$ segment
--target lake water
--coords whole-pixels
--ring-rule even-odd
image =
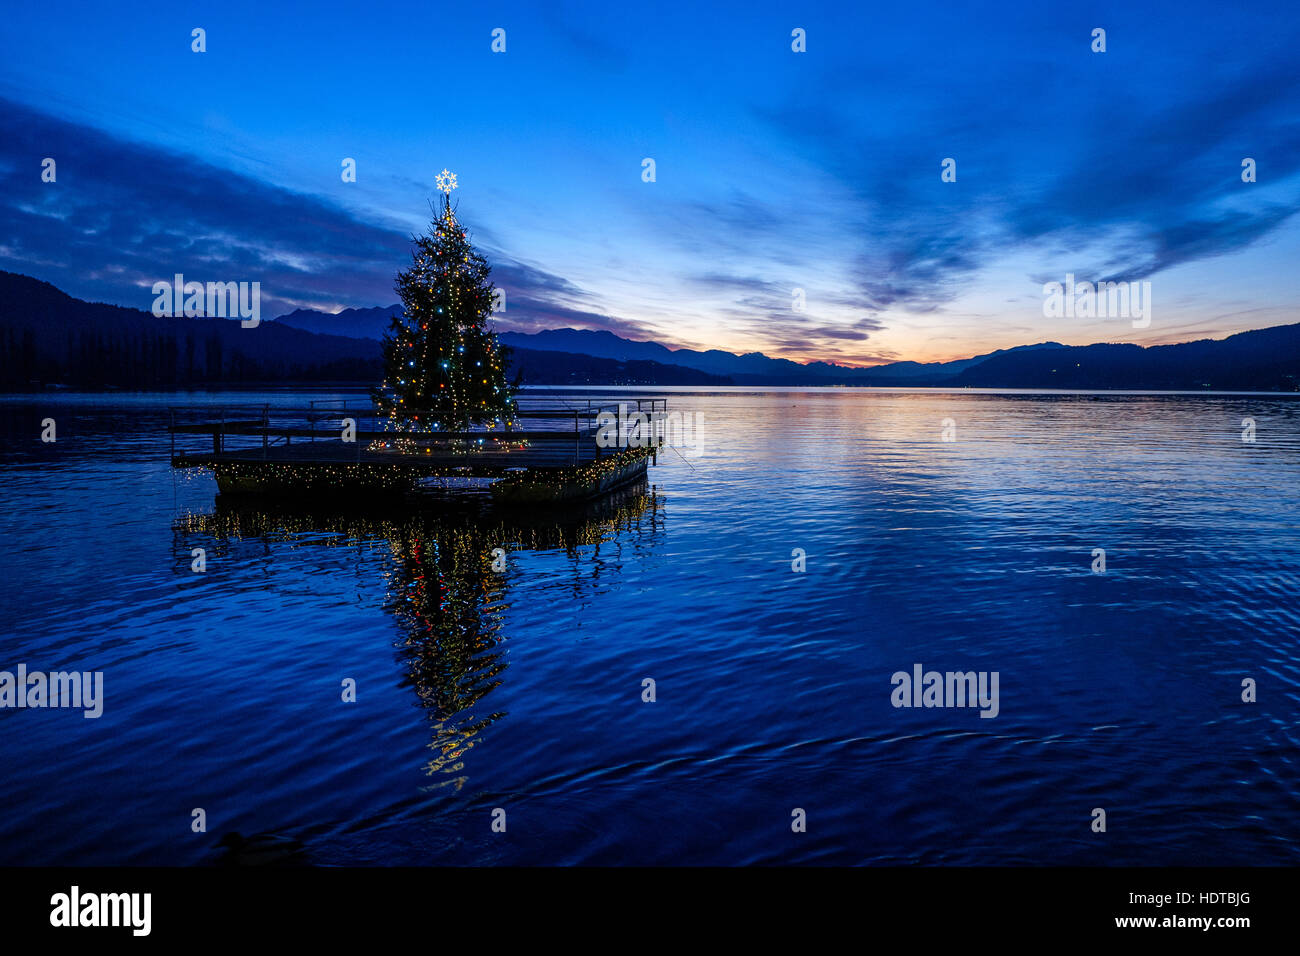
[[[2,397],[0,669],[103,671],[104,716],[86,720],[78,710],[0,709],[0,864],[202,864],[222,861],[221,835],[270,831],[302,841],[308,861],[323,864],[726,864],[825,863],[1022,864],[1293,864],[1300,859],[1300,399],[1258,395],[1061,394],[740,389],[670,393],[670,408],[700,416],[702,449],[663,452],[649,474],[655,489],[579,522],[356,509],[217,507],[212,477],[169,468],[165,404],[259,402],[295,407],[326,393]],[[999,673],[998,716],[974,708],[894,707],[892,674],[929,670]],[[39,441],[43,418],[56,419],[57,443]],[[207,571],[191,572],[191,550],[205,548]],[[207,833],[191,832],[194,808],[205,810]],[[1094,807],[1106,810],[1106,833],[1092,832]],[[506,833],[492,832],[493,809],[506,811]],[[794,809],[806,812],[806,833],[791,832]],[[1245,678],[1256,681],[1257,702],[1242,702]],[[356,702],[341,700],[344,679],[356,680]],[[1255,442],[1242,441],[1243,418],[1255,420]],[[643,679],[654,679],[655,702],[643,702]],[[1095,548],[1105,549],[1105,572],[1093,572]]]

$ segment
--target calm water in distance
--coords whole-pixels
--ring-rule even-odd
[[[0,710],[0,864],[210,864],[223,833],[273,831],[302,841],[309,861],[324,864],[1295,864],[1300,861],[1300,400],[1283,396],[738,389],[670,392],[670,408],[701,416],[703,455],[662,453],[649,475],[655,489],[584,520],[375,509],[217,505],[211,476],[171,470],[164,405],[268,402],[286,408],[337,392],[1,397],[0,669],[104,671],[105,714],[94,721],[73,710]],[[999,672],[1001,712],[891,707],[892,673],[927,668]],[[57,419],[58,443],[38,441],[43,417]],[[190,572],[194,547],[207,549],[207,573]],[[807,833],[791,833],[792,809],[807,811]],[[209,832],[191,833],[191,810],[202,807]],[[494,807],[506,808],[507,833],[491,832]],[[1090,830],[1095,807],[1107,809],[1107,833]],[[357,680],[357,702],[340,701],[343,679]],[[1092,549],[1106,549],[1106,573],[1092,573]],[[1258,682],[1258,702],[1241,702],[1246,677]],[[642,679],[655,679],[657,702],[642,703]],[[1240,440],[1245,417],[1256,420],[1256,443]],[[807,552],[805,573],[791,570],[794,548]],[[505,571],[490,568],[495,547],[508,552]],[[956,441],[941,442],[943,419],[954,420]]]

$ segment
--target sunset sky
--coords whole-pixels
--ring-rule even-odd
[[[77,296],[149,309],[152,283],[182,271],[188,279],[262,282],[263,314],[394,303],[393,275],[408,262],[410,234],[427,226],[435,173],[445,167],[458,174],[460,212],[508,296],[500,328],[602,327],[631,338],[850,364],[950,359],[1034,341],[1166,343],[1300,321],[1300,83],[1300,4],[1041,4],[852,4],[536,4],[299,4],[207,3],[11,5],[0,40],[0,268],[37,276]],[[1081,279],[1150,280],[1154,302],[1149,329],[1118,319],[1045,319],[1042,286],[1069,273]],[[41,182],[42,158],[57,159],[57,183]],[[957,182],[940,181],[943,158],[957,159]],[[1258,183],[1241,182],[1244,157],[1257,161]],[[357,160],[357,183],[340,180],[343,158]],[[205,29],[207,52],[191,52],[192,28]],[[1095,27],[1107,30],[1107,52],[1090,51]],[[495,27],[506,29],[506,53],[490,51]],[[807,53],[790,50],[795,27],[806,30]],[[657,182],[642,182],[643,158],[655,159]],[[805,289],[806,311],[792,310],[793,289]]]

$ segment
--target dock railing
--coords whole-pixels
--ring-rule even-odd
[[[591,439],[597,458],[610,450],[595,441],[599,416],[606,412],[618,420],[626,413],[644,416],[650,442],[656,447],[662,443],[667,412],[667,398],[650,397],[599,401],[588,399],[583,403],[551,407],[536,405],[516,408],[513,417],[499,428],[473,427],[465,431],[409,431],[392,429],[388,419],[368,402],[344,399],[309,401],[307,407],[275,407],[270,404],[207,407],[173,406],[168,408],[171,459],[177,459],[176,435],[210,435],[212,455],[252,448],[227,448],[228,439],[259,439],[263,459],[271,459],[276,446],[289,446],[296,437],[310,442],[341,439],[346,422],[351,422],[359,461],[363,447],[374,441],[408,440],[429,448],[467,442],[542,443],[572,441],[575,465],[581,460],[583,445]],[[406,415],[413,419],[434,413],[428,410],[412,410]],[[617,421],[621,435],[625,425]]]

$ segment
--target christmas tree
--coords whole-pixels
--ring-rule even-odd
[[[446,189],[440,211],[426,235],[415,238],[412,267],[398,274],[396,287],[404,307],[402,316],[394,316],[384,343],[385,382],[371,393],[376,405],[387,417],[390,430],[411,433],[465,432],[472,425],[510,425],[514,406],[512,388],[506,379],[508,349],[500,344],[487,324],[493,309],[495,290],[489,279],[490,266],[472,247],[467,232],[457,220]]]

